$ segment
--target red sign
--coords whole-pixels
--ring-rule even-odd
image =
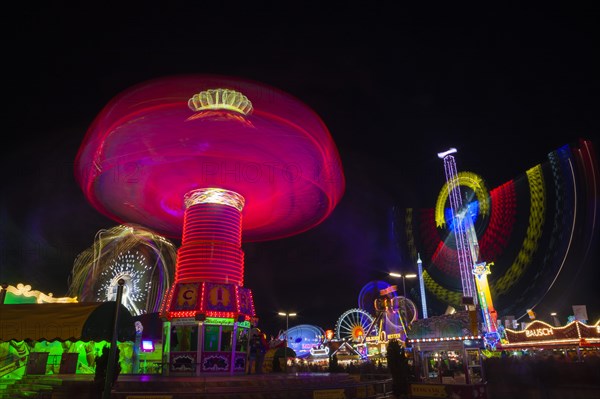
[[[397,286],[395,285],[393,285],[381,290],[380,291],[380,295],[382,295],[383,296],[393,292],[396,292],[397,290]]]

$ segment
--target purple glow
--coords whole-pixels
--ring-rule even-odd
[[[152,340],[142,340],[142,343],[141,347],[142,351],[146,352],[150,352],[154,351],[154,344]]]

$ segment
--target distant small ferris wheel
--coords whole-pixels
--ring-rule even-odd
[[[340,316],[336,323],[335,331],[337,339],[348,340],[355,342],[360,342],[364,340],[367,331],[371,330],[370,335],[378,335],[378,330],[376,326],[371,328],[374,322],[373,316],[365,310],[357,308],[353,308],[346,311]]]

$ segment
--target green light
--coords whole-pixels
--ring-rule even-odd
[[[207,317],[204,323],[204,324],[223,325],[233,325],[235,321],[233,318],[225,318],[211,317]]]

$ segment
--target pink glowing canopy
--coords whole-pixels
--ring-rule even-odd
[[[319,224],[331,213],[342,197],[346,185],[338,152],[326,126],[316,113],[296,98],[277,89],[254,81],[213,75],[187,75],[162,78],[142,83],[123,92],[109,102],[92,123],[76,157],[75,176],[86,197],[97,210],[120,223],[139,223],[169,237],[181,237],[186,193],[198,188],[215,187],[235,191],[244,197],[243,220],[243,238],[247,241],[258,241],[285,237],[305,231]],[[242,94],[233,101],[242,110],[210,105],[214,98],[206,97],[206,92],[222,89]],[[208,105],[195,110],[190,100],[195,97],[197,105]],[[198,93],[204,93],[204,101],[199,101]]]

